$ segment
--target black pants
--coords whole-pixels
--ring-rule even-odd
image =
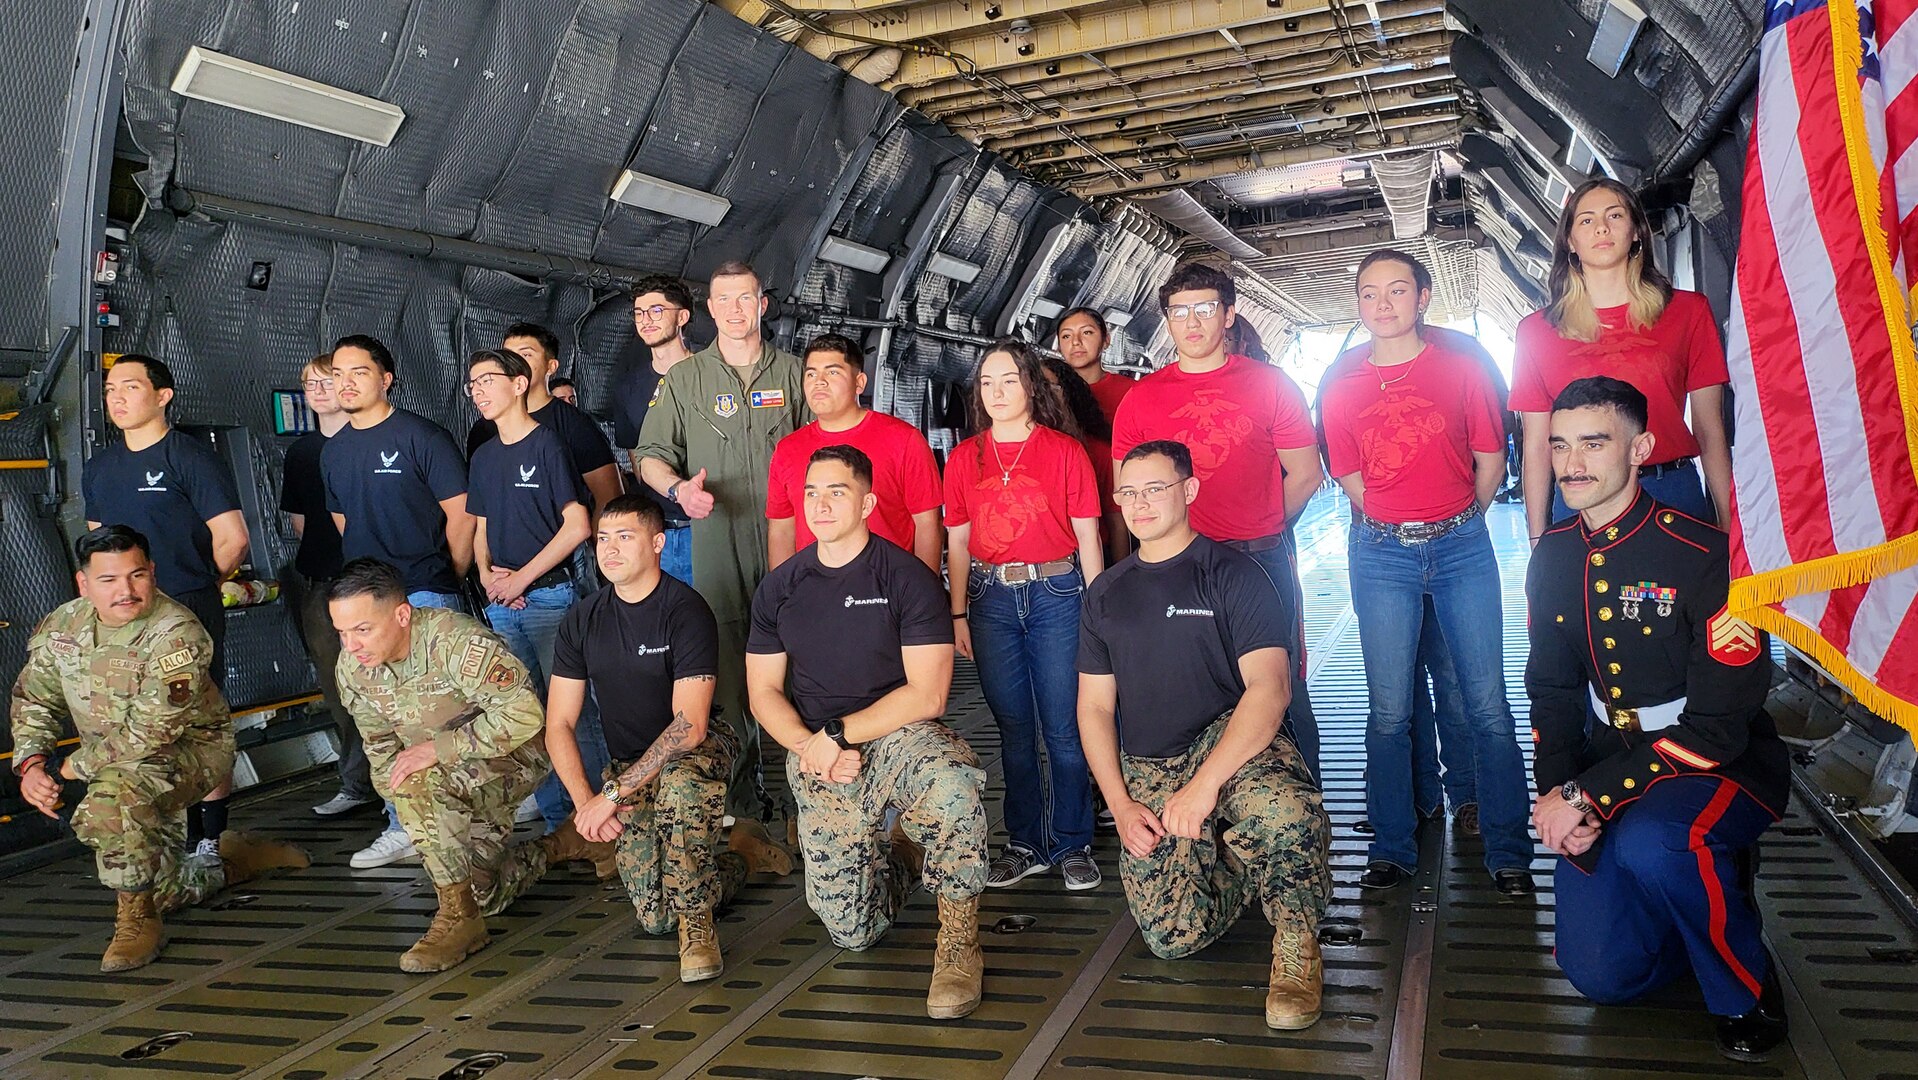
[[[225,627],[225,609],[222,603],[220,587],[217,584],[173,595],[173,599],[190,610],[206,630],[212,642],[212,658],[210,674],[224,695],[227,677],[224,649]]]

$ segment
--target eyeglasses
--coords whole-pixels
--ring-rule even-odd
[[[635,308],[635,314],[646,317],[656,323],[662,320],[666,313],[679,311],[684,309],[675,306],[661,305],[653,305],[645,308]]]
[[[1218,315],[1223,305],[1221,301],[1214,300],[1191,304],[1172,305],[1165,310],[1169,321],[1184,321],[1194,314],[1201,320],[1209,320]]]
[[[465,383],[465,393],[470,397],[478,390],[490,390],[494,380],[510,379],[502,373],[492,372],[494,373],[485,373],[470,379]]]
[[[1116,505],[1129,505],[1143,498],[1146,502],[1158,502],[1163,500],[1168,493],[1180,487],[1185,482],[1181,480],[1173,484],[1151,483],[1137,489],[1128,487],[1114,490],[1112,494]]]
[[[309,379],[304,381],[303,386],[306,391],[327,391],[333,389],[335,384],[333,379],[329,378],[322,379]]]

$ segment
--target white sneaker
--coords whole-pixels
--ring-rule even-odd
[[[528,795],[516,809],[514,820],[516,824],[526,824],[540,819],[542,815],[536,796]]]
[[[345,813],[363,806],[371,804],[374,800],[370,798],[354,798],[342,792],[337,794],[327,801],[312,808],[312,812],[317,815],[330,817]]]
[[[417,849],[405,830],[388,830],[382,832],[370,845],[353,855],[350,860],[350,867],[358,869],[382,867],[418,855]]]
[[[216,840],[208,838],[202,838],[197,844],[190,857],[198,861],[205,861],[218,862],[220,858],[219,846]]]

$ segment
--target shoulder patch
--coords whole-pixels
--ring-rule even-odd
[[[486,660],[492,655],[492,648],[483,638],[475,637],[470,640],[463,653],[460,661],[459,672],[462,678],[471,679],[479,678],[484,669]]]
[[[1759,632],[1752,624],[1729,613],[1728,607],[1722,607],[1707,623],[1708,652],[1714,659],[1729,666],[1745,666],[1756,660],[1761,653]]]
[[[512,667],[503,661],[496,659],[486,671],[485,679],[486,683],[502,690],[511,688],[517,680],[516,674]]]
[[[163,677],[184,669],[190,666],[193,660],[193,654],[190,648],[181,648],[158,658],[154,663],[156,671]]]
[[[188,703],[192,697],[192,683],[190,679],[181,678],[168,681],[168,704],[173,707],[179,707]]]

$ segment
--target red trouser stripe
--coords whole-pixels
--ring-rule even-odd
[[[1725,936],[1727,916],[1726,899],[1716,870],[1714,856],[1706,841],[1707,834],[1721,819],[1739,792],[1738,786],[1722,779],[1716,794],[1695,820],[1690,833],[1690,846],[1695,853],[1709,905],[1709,930],[1712,943],[1733,973],[1755,996],[1762,993],[1762,986],[1730,948]]]

